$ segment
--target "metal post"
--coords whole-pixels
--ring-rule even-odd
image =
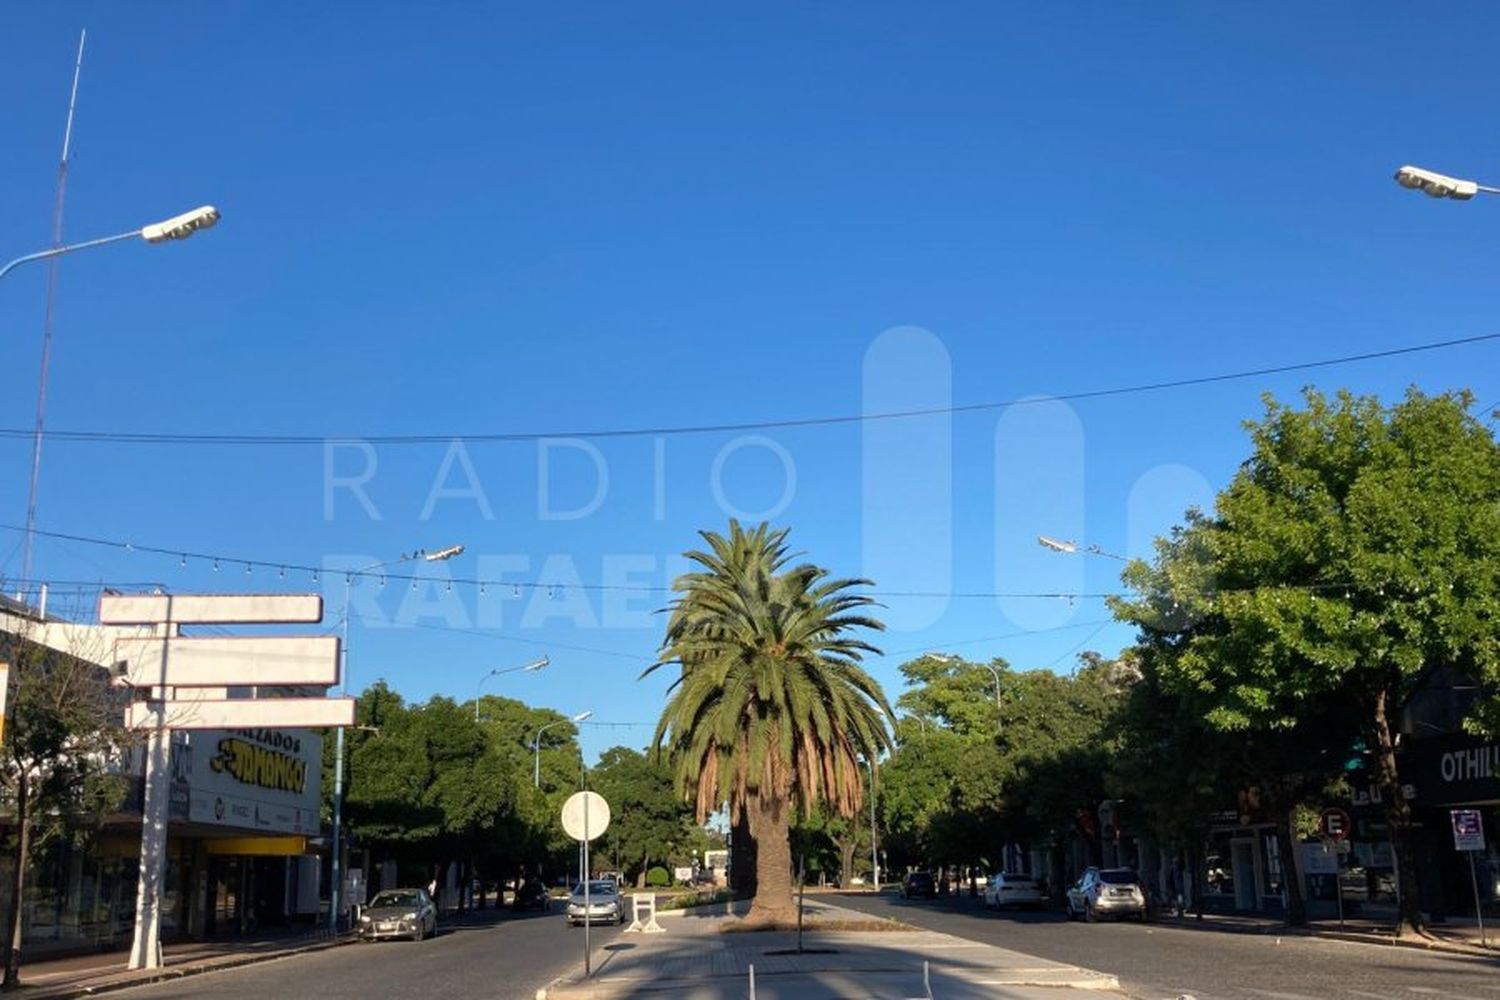
[[[1339,925],[1341,932],[1345,927],[1345,921],[1342,885],[1342,876],[1343,860],[1341,852],[1336,854],[1335,889]],[[1337,852],[1339,846],[1335,844],[1335,851]]]
[[[756,991],[755,968],[753,963],[749,963],[749,1000],[756,1000]]]
[[[331,873],[329,931],[336,934],[339,929],[340,904],[342,900],[342,816],[345,743],[345,729],[341,725],[336,732],[335,766],[333,800]],[[339,674],[339,694],[344,697],[346,687],[349,646],[352,575],[347,573],[342,625],[342,644]]]
[[[590,903],[590,889],[588,877],[589,857],[589,838],[591,833],[589,815],[589,800],[586,795],[583,799],[583,814],[584,838],[582,844],[582,877],[584,892],[584,960],[586,977],[591,976],[591,954],[590,941],[592,917]]]
[[[534,752],[534,787],[540,788],[539,756],[540,746],[540,732],[539,732],[533,746]]]
[[[1467,851],[1469,856],[1471,872],[1471,881],[1473,888],[1476,910],[1476,917],[1480,933],[1482,946],[1487,947],[1487,940],[1484,926],[1480,896],[1477,883],[1477,875],[1474,850]]]
[[[876,788],[875,765],[872,759],[869,763],[871,778],[871,807],[870,822],[871,826],[872,878],[874,886],[874,890],[878,895],[881,887],[880,870],[877,847],[876,812]]]

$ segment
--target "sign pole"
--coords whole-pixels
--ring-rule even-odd
[[[142,827],[134,933],[128,969],[158,969],[161,964],[160,923],[160,897],[165,865],[165,852],[169,814],[169,760],[171,737],[164,712],[150,730],[146,742],[143,780]],[[168,622],[156,625],[156,633],[163,644],[179,631],[167,615]],[[164,679],[166,672],[165,653],[160,669]],[[164,701],[169,694],[168,689],[162,688]]]
[[[1345,916],[1342,886],[1343,854],[1335,849],[1335,872],[1334,883],[1339,925],[1341,932],[1345,927]]]
[[[575,793],[564,803],[561,816],[562,826],[569,837],[579,841],[583,912],[579,915],[584,927],[584,966],[586,979],[592,975],[591,950],[592,895],[589,876],[591,840],[607,831],[612,814],[607,801],[593,791],[580,791]],[[569,903],[569,923],[573,922],[573,904]]]
[[[139,868],[134,935],[128,969],[154,969],[160,967],[160,900],[168,819],[170,731],[162,726],[150,731],[146,745],[141,852]]]
[[[590,835],[589,799],[586,795],[583,800],[583,825],[584,837],[582,842],[583,862],[582,878],[584,889],[584,961],[586,978],[591,977],[591,950],[590,945],[591,917],[589,875]]]
[[[1488,948],[1477,881],[1476,865],[1473,851],[1468,851],[1471,871],[1471,883],[1473,888],[1476,910],[1476,917],[1481,938],[1481,944]]]

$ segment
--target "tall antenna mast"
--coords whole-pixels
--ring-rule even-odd
[[[55,302],[59,273],[60,258],[54,257],[49,264],[39,381],[23,551],[21,587],[26,588],[31,584],[40,466],[45,423],[48,377],[55,316]],[[71,148],[71,139],[86,38],[86,29],[81,31],[69,101],[61,156],[59,166],[53,219],[52,238],[54,248],[62,246],[64,208]]]

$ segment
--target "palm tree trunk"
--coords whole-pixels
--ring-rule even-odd
[[[857,851],[858,844],[856,839],[852,834],[839,841],[840,861],[840,887],[847,890],[853,887],[852,879],[854,874],[855,855]]]
[[[756,792],[749,795],[745,804],[749,829],[755,845],[756,888],[747,923],[789,926],[795,922],[796,910],[792,898],[792,865],[790,841],[790,805],[782,798],[763,792]]]
[[[730,887],[739,899],[754,895],[756,890],[756,854],[748,816],[743,814],[734,822],[731,834],[730,879]]]

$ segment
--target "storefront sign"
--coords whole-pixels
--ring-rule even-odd
[[[1337,874],[1340,869],[1340,854],[1331,843],[1318,842],[1301,844],[1302,851],[1303,873],[1311,875],[1328,875]]]
[[[1421,742],[1402,754],[1400,765],[1403,778],[1412,781],[1417,787],[1419,800],[1425,805],[1459,805],[1500,800],[1500,744],[1475,742],[1472,738],[1456,736]]]
[[[320,829],[320,812],[322,739],[314,731],[267,729],[244,730],[203,730],[190,734],[192,753],[187,758],[189,791],[188,818],[195,822],[262,832],[317,835]]]
[[[1453,809],[1450,814],[1456,851],[1481,851],[1486,850],[1481,815],[1477,809]]]

